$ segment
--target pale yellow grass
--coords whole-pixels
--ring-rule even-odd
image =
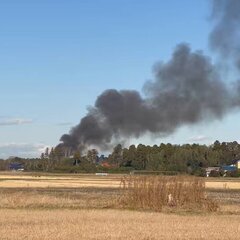
[[[108,187],[116,188],[120,187],[120,181],[100,181],[98,180],[92,181],[89,179],[85,181],[77,180],[71,181],[73,180],[63,180],[51,181],[47,180],[43,181],[19,180],[7,180],[0,182],[0,187],[14,188],[18,187],[19,188],[29,188],[27,187],[36,188],[64,188],[64,187],[68,188],[89,187],[96,187],[105,188],[103,187],[110,188]]]
[[[108,187],[117,188],[120,186],[120,182],[121,178],[117,175],[106,176],[84,175],[55,175],[51,176],[25,175],[21,173],[16,174],[0,175],[0,187],[9,188],[29,188],[27,187],[34,188],[48,188],[46,187],[55,188],[62,188],[67,187],[67,188],[90,187],[99,187],[104,188],[102,187],[110,188]]]
[[[206,188],[223,189],[239,189],[240,191],[240,178],[238,182],[236,181],[219,181],[215,180],[211,181],[206,181],[205,186],[206,184]]]
[[[51,240],[55,239],[62,240],[79,240],[117,239],[142,240],[173,239],[209,239],[214,240],[219,239],[239,239],[240,229],[240,206],[231,204],[221,206],[221,211],[211,215],[192,213],[180,212],[173,214],[146,212],[141,212],[126,210],[116,210],[122,207],[118,205],[117,199],[120,193],[118,189],[121,177],[117,175],[102,176],[88,175],[55,175],[36,176],[23,173],[17,174],[0,175],[0,240]],[[211,189],[213,185],[207,184],[220,184],[213,187],[218,188],[224,188],[224,184],[235,183],[240,184],[237,180],[223,182],[217,179],[215,180],[211,179],[206,184]]]
[[[226,213],[236,214],[240,216],[240,204],[233,204],[229,205],[230,204],[226,205],[221,205],[220,207],[221,213],[227,214]]]
[[[52,179],[50,180],[65,179],[70,179],[87,178],[94,179],[103,178],[110,179],[114,178],[115,179],[119,179],[122,175],[115,174],[103,176],[101,176],[93,174],[60,174],[54,173],[56,174],[48,173],[42,173],[20,172],[16,172],[12,171],[14,172],[0,172],[0,179],[10,179],[8,178],[15,179],[38,179],[47,180]]]
[[[9,188],[29,188],[27,187],[35,188],[33,187],[40,188],[64,188],[93,187],[110,188],[108,187],[117,188],[120,186],[122,175],[96,176],[92,174],[83,174],[77,175],[66,174],[42,175],[35,174],[17,173],[12,173],[4,174],[0,173],[0,187]],[[217,179],[211,178],[213,179],[206,179],[206,188],[223,189],[240,189],[240,179],[223,179],[215,178]]]
[[[14,210],[0,209],[0,240],[26,240],[30,239],[39,240],[68,240],[66,239],[77,240],[97,239],[106,240],[112,239],[145,240],[174,239],[209,239],[214,240],[219,239],[239,239],[240,229],[240,217],[228,215],[221,216],[217,215],[203,216],[205,215],[191,216],[183,216],[171,214],[140,212],[113,210],[45,210]]]

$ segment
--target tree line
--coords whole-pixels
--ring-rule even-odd
[[[40,158],[31,159],[17,158],[5,160],[0,160],[0,170],[6,170],[11,162],[23,163],[25,171],[48,171],[71,172],[86,172],[109,171],[121,172],[134,170],[157,171],[172,171],[200,175],[203,169],[210,166],[230,165],[234,159],[240,159],[240,145],[237,141],[231,142],[223,142],[215,141],[212,145],[208,146],[206,145],[194,144],[174,145],[170,143],[150,146],[142,144],[129,146],[128,148],[124,148],[121,144],[116,145],[108,156],[99,155],[98,151],[95,149],[90,149],[84,154],[79,151],[75,151],[73,156],[66,156],[66,149],[57,147],[51,149],[47,148],[45,152],[41,154]]]

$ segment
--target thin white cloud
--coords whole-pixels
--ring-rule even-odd
[[[56,124],[58,125],[56,126],[70,126],[74,124],[70,122],[61,122]]]
[[[33,120],[32,119],[18,118],[1,118],[0,121],[0,126],[9,126],[18,125],[29,124],[33,123]]]
[[[210,138],[206,136],[202,135],[197,135],[199,136],[194,136],[189,138],[188,141],[193,142],[202,142],[210,140]]]
[[[41,153],[49,146],[44,145],[46,144],[38,143],[3,143],[5,144],[0,144],[0,158],[5,159],[11,156],[24,157],[26,158],[39,157]]]

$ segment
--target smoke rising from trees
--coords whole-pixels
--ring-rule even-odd
[[[132,137],[138,137],[148,133],[163,135],[171,134],[178,128],[183,125],[196,124],[202,121],[207,121],[215,119],[221,119],[226,114],[232,111],[240,106],[240,87],[230,88],[222,79],[217,67],[212,62],[210,58],[201,51],[192,51],[188,44],[182,43],[176,47],[169,61],[156,64],[154,67],[154,77],[152,81],[146,82],[143,88],[143,94],[133,90],[123,90],[119,91],[114,89],[105,90],[96,100],[95,105],[91,107],[86,116],[82,118],[79,124],[71,129],[69,134],[62,135],[61,140],[64,146],[75,149],[79,148],[81,149],[93,145],[106,150],[116,140]],[[226,56],[234,62],[235,66],[240,67],[240,38],[238,25],[240,24],[240,1],[234,0],[221,0],[219,1],[212,1],[213,5],[213,12],[212,19],[214,22],[214,27],[209,37],[209,42],[212,50],[216,51],[222,59]],[[235,82],[240,86],[239,82]]]

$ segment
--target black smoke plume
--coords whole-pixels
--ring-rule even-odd
[[[217,52],[220,56],[222,61],[223,60],[229,59],[240,71],[240,0],[213,0],[212,3],[213,3],[212,18],[214,24],[214,28],[210,34],[209,40],[211,49]]]
[[[212,63],[210,58],[206,56],[200,51],[192,51],[190,47],[186,44],[179,44],[174,51],[171,58],[168,62],[157,63],[154,67],[154,80],[145,83],[142,94],[137,91],[131,90],[121,90],[109,89],[105,91],[97,98],[94,106],[90,108],[86,116],[82,118],[79,124],[71,129],[70,133],[62,136],[60,140],[64,146],[74,149],[83,149],[89,146],[96,146],[102,149],[107,149],[115,141],[126,138],[134,137],[136,138],[147,133],[162,135],[172,134],[177,128],[184,125],[195,124],[203,121],[215,119],[221,119],[224,115],[240,106],[240,88],[236,87],[231,89],[224,83],[216,66]],[[215,26],[210,35],[210,44],[212,49],[218,52],[220,56],[226,56],[233,60],[237,65],[240,58],[239,52],[240,40],[238,28],[240,21],[240,1],[236,0],[221,0],[219,1],[213,1],[213,18]]]

